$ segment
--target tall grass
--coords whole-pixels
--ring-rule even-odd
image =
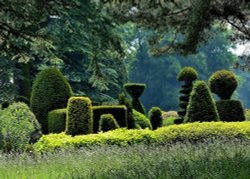
[[[8,178],[10,179],[21,178],[34,179],[39,178],[50,179],[89,178],[114,179],[119,178],[136,179],[134,178],[151,179],[157,178],[162,179],[202,179],[206,178],[221,179],[250,179],[250,141],[236,139],[232,141],[222,140],[212,140],[201,143],[179,143],[163,145],[136,145],[127,147],[109,146],[99,146],[88,148],[84,148],[77,150],[69,150],[62,152],[49,153],[36,156],[30,155],[6,155],[2,154],[0,157],[0,179]]]

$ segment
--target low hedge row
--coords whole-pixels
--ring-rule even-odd
[[[64,133],[44,135],[34,146],[35,151],[42,152],[53,151],[57,149],[61,150],[74,147],[77,148],[85,146],[98,145],[106,144],[111,145],[118,145],[123,146],[140,143],[146,144],[157,143],[166,143],[180,141],[199,141],[205,140],[211,138],[240,138],[250,139],[250,122],[231,122],[227,123],[221,122],[208,122],[200,123],[196,122],[194,123],[190,123],[178,125],[174,125],[166,127],[161,127],[154,131],[147,129],[135,130],[119,129],[111,131],[104,133],[84,135],[72,137]]]

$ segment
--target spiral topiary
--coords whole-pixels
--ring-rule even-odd
[[[139,98],[142,94],[146,86],[145,84],[135,83],[126,83],[124,86],[125,89],[132,98],[132,103],[133,109],[134,109],[141,113],[145,115],[146,114],[145,109],[143,105],[139,99]]]
[[[117,129],[119,128],[119,126],[116,120],[112,114],[105,114],[101,115],[101,116],[99,124],[99,131],[108,132],[106,131]]]
[[[31,110],[35,115],[37,119],[41,125],[43,134],[47,134],[48,132],[48,112],[49,112],[55,109],[66,108],[68,99],[72,96],[72,91],[70,86],[66,79],[63,75],[58,69],[54,68],[49,68],[47,69],[42,71],[38,73],[34,81],[32,88],[32,90],[30,102],[30,106]]]
[[[149,118],[152,125],[153,130],[157,129],[157,128],[162,126],[163,121],[161,109],[158,107],[152,107],[149,112],[148,115]]]
[[[179,124],[183,122],[183,119],[186,114],[186,108],[187,108],[190,95],[190,94],[192,90],[193,85],[193,81],[197,79],[198,75],[197,71],[194,68],[190,67],[184,67],[180,72],[177,77],[178,81],[183,81],[185,82],[183,86],[182,84],[181,90],[179,91],[182,95],[179,99],[179,105],[181,109],[182,110],[178,111],[178,115],[181,117],[177,120],[176,119],[177,124]]]
[[[184,119],[184,122],[194,122],[198,121],[203,122],[208,121],[206,122],[215,121],[219,121],[219,117],[217,109],[215,103],[213,99],[210,91],[208,87],[204,81],[198,81],[194,84],[193,88],[192,93],[191,91],[189,103],[187,107],[187,112]]]
[[[93,111],[91,101],[89,98],[85,97],[71,97],[68,101],[68,103],[66,115],[66,134],[72,135],[76,135],[87,134],[93,133]]]
[[[209,78],[209,85],[211,92],[217,94],[222,100],[230,99],[238,84],[237,81],[235,74],[231,71],[225,70],[221,70],[216,72]]]

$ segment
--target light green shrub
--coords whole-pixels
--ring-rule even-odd
[[[135,128],[139,129],[143,129],[147,128],[152,129],[152,126],[150,121],[146,116],[139,112],[133,109],[133,116],[135,123]]]
[[[14,103],[7,108],[1,111],[0,118],[0,123],[1,143],[1,147],[4,151],[8,152],[13,150],[14,151],[20,151],[24,150],[29,143],[31,143],[35,142],[40,138],[42,134],[40,125],[36,119],[35,115],[31,112],[28,106],[24,103],[18,102],[20,103]]]
[[[206,122],[200,123],[197,122],[193,123],[189,123],[158,128],[158,129],[153,131],[148,129],[130,130],[123,128],[118,129],[104,133],[85,135],[78,136],[72,137],[64,133],[44,135],[34,146],[35,151],[50,151],[75,147],[75,148],[84,147],[82,146],[101,145],[105,144],[108,145],[115,145],[124,146],[134,144],[164,144],[174,142],[182,142],[187,141],[191,142],[202,141],[207,141],[208,139],[221,138],[227,138],[228,140],[238,138],[250,139],[250,122]]]

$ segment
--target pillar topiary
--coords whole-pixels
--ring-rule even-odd
[[[207,85],[204,81],[199,81],[195,82],[191,93],[189,103],[187,107],[187,112],[184,118],[184,122],[194,122],[198,121],[202,122],[219,121],[219,117],[215,103],[213,99],[210,91]]]
[[[178,115],[181,117],[177,120],[179,122],[177,123],[182,123],[183,119],[186,114],[186,109],[188,105],[190,94],[192,90],[193,85],[193,81],[197,79],[198,75],[197,71],[194,68],[190,67],[184,67],[180,72],[177,77],[178,81],[183,81],[184,83],[182,86],[180,91],[178,91],[182,94],[179,99],[179,105],[181,109],[182,110],[178,111]]]
[[[30,107],[32,111],[41,125],[43,134],[47,134],[48,132],[48,112],[53,111],[51,110],[57,109],[66,108],[68,99],[72,96],[72,91],[70,86],[66,79],[63,75],[58,69],[54,68],[49,68],[47,69],[42,71],[38,73],[34,81],[32,88],[32,90],[30,102]]]
[[[157,128],[162,126],[163,121],[161,109],[158,107],[152,107],[149,112],[148,115],[149,118],[152,125],[153,130],[157,129]]]
[[[71,97],[68,102],[66,116],[66,134],[73,135],[73,136],[76,135],[88,134],[93,133],[93,111],[91,101],[89,98],[85,97]]]
[[[216,102],[216,105],[219,113],[220,119],[220,120],[229,122],[234,121],[244,121],[245,119],[243,107],[240,101],[238,100],[231,100],[231,97],[233,93],[236,89],[238,84],[236,77],[236,76],[232,71],[224,70],[220,70],[211,75],[209,79],[209,86],[211,90],[211,92],[215,93],[219,98],[220,96],[220,100]]]
[[[132,98],[132,103],[133,109],[134,109],[139,112],[145,115],[146,114],[145,109],[143,105],[139,99],[143,92],[146,86],[145,84],[135,83],[126,83],[124,86],[125,89]]]

